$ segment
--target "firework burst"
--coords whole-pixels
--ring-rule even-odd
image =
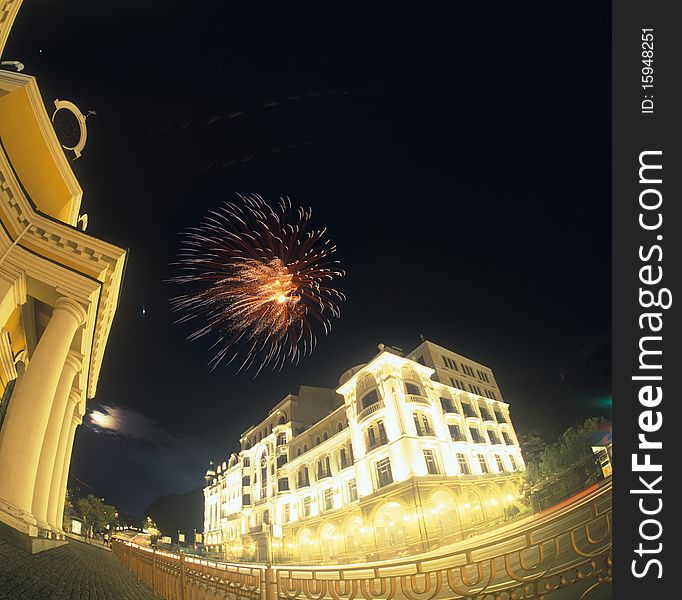
[[[210,348],[215,352],[209,363],[212,369],[223,363],[239,362],[238,371],[255,368],[257,373],[266,365],[278,370],[288,361],[297,363],[301,357],[311,353],[316,344],[318,331],[329,334],[332,319],[340,316],[339,304],[346,297],[333,287],[334,279],[346,274],[331,257],[337,250],[326,235],[326,229],[312,229],[310,209],[294,208],[288,198],[281,199],[274,209],[258,195],[240,196],[240,202],[228,202],[208,215],[197,228],[190,229],[183,237],[178,262],[181,272],[170,281],[188,287],[188,292],[171,299],[171,309],[182,314],[175,322],[202,322],[187,339],[216,336]]]

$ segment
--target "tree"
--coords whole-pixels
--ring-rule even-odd
[[[572,427],[563,432],[556,443],[542,446],[543,442],[541,436],[535,432],[529,433],[524,439],[522,443],[527,463],[527,475],[529,483],[533,485],[554,475],[591,457],[593,453],[591,448],[596,434],[610,429],[610,423],[602,418],[590,418],[578,427]]]
[[[529,482],[533,482],[539,478],[539,467],[542,455],[548,446],[541,433],[536,430],[532,430],[521,437],[520,444],[524,455],[527,468],[527,477]]]
[[[107,528],[107,526],[115,526],[118,512],[115,507],[104,503],[102,499],[89,494],[87,497],[76,500],[73,506],[75,512],[83,518],[86,531],[91,533],[100,532]]]

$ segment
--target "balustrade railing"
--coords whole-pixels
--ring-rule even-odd
[[[431,401],[427,398],[423,396],[410,394],[405,394],[405,400],[410,403],[423,405],[427,406],[431,406]]]
[[[250,598],[262,600],[338,600],[342,599],[373,600],[450,600],[457,599],[496,600],[512,598],[541,599],[591,597],[590,591],[608,593],[612,570],[611,545],[611,485],[609,481],[595,491],[551,513],[497,532],[493,531],[459,544],[411,557],[361,564],[310,566],[221,563],[143,548],[129,542],[113,541],[112,548],[115,556],[155,592],[167,600],[187,600],[195,598]]]
[[[357,417],[357,421],[359,422],[374,413],[384,408],[384,402],[385,401],[381,400],[367,407],[360,412]]]

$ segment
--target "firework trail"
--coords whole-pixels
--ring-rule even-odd
[[[279,370],[288,361],[296,363],[315,348],[318,329],[327,335],[331,328],[331,319],[340,317],[339,303],[346,297],[334,287],[334,279],[346,275],[333,258],[336,248],[326,235],[326,229],[312,229],[311,210],[293,206],[289,198],[282,198],[274,209],[258,195],[239,196],[240,202],[228,202],[208,215],[199,226],[190,230],[183,236],[177,264],[182,272],[169,281],[188,287],[189,291],[171,299],[171,309],[182,314],[175,322],[201,322],[200,327],[187,337],[191,340],[207,336],[217,337],[210,348],[215,352],[209,363],[212,370],[222,363],[240,362],[238,371],[255,368],[257,373],[267,365]]]

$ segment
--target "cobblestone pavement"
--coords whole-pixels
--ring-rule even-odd
[[[159,596],[154,594],[122,565],[116,559],[111,552],[76,541],[69,541],[66,545],[34,555],[19,549],[0,537],[0,599],[5,600],[158,600]]]

